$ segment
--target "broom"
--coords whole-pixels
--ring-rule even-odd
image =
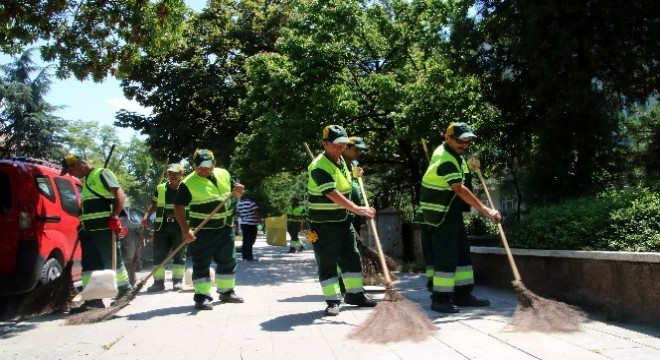
[[[357,247],[361,258],[362,268],[362,274],[366,285],[373,285],[383,283],[383,278],[380,272],[380,257],[378,253],[367,245],[358,232],[356,240]],[[388,271],[397,271],[399,267],[398,263],[391,257],[383,254],[385,259],[386,267]],[[313,161],[315,157],[306,142],[303,142],[305,148],[312,161]],[[395,277],[395,275],[390,273],[390,278]],[[366,199],[366,195],[364,192],[363,195]]]
[[[407,299],[393,288],[391,279],[387,270],[384,255],[376,227],[374,219],[369,217],[368,222],[374,238],[380,260],[381,267],[384,275],[386,288],[384,300],[378,303],[367,319],[360,325],[349,333],[348,337],[366,342],[381,343],[410,340],[415,341],[422,341],[432,334],[437,329],[416,303]],[[362,178],[358,176],[358,180],[362,193],[366,194],[363,183]],[[368,207],[368,201],[365,195],[365,203]]]
[[[537,295],[525,287],[521,280],[521,277],[508,244],[502,225],[498,223],[497,225],[514,277],[513,285],[519,302],[512,317],[511,324],[515,329],[523,331],[562,332],[573,331],[578,331],[582,322],[585,320],[585,314],[578,308],[564,303],[544,298]],[[475,168],[477,174],[483,187],[491,207],[493,203],[483,177],[479,169]]]
[[[100,309],[95,309],[70,316],[66,322],[69,325],[89,324],[106,320],[112,317],[120,310],[128,305],[136,296],[146,283],[153,275],[157,269],[165,266],[187,243],[182,241],[175,249],[171,251],[168,255],[158,266],[154,267],[152,271],[128,292],[118,299],[113,302],[109,307]],[[224,206],[227,200],[231,197],[231,192],[223,198],[218,206],[192,231],[194,235],[210,220],[212,216]]]

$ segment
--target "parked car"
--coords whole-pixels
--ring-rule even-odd
[[[0,239],[0,295],[20,294],[29,292],[39,284],[44,284],[60,276],[67,261],[72,258],[77,237],[79,222],[81,183],[78,179],[69,175],[60,176],[60,166],[41,160],[26,158],[15,158],[11,159],[0,159],[0,228],[2,232]],[[81,250],[78,245],[73,256],[72,280],[75,282],[81,280],[81,268],[80,264]]]

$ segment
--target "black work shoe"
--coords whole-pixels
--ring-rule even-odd
[[[204,297],[195,301],[195,309],[200,310],[211,310],[213,309],[212,298],[208,296]]]
[[[233,303],[244,303],[244,299],[240,297],[239,297],[235,294],[234,290],[231,290],[226,292],[220,293],[219,298],[220,302]]]
[[[478,298],[473,295],[470,294],[469,296],[457,299],[454,300],[454,304],[458,306],[469,307],[486,307],[490,305],[490,301],[486,299],[482,299]]]
[[[293,247],[290,247],[287,253],[295,253],[296,251],[297,250]]]
[[[88,300],[83,302],[79,307],[70,309],[69,312],[71,314],[76,314],[84,312],[95,309],[101,309],[105,308],[105,304],[104,304],[102,299],[95,299],[93,300]]]
[[[375,307],[378,303],[370,297],[364,294],[364,292],[359,293],[347,293],[344,297],[344,301],[346,304],[353,305],[360,307]]]
[[[301,246],[298,248],[298,252],[301,252],[305,250],[305,247],[304,246]]]
[[[147,288],[146,292],[153,292],[164,291],[165,289],[164,281],[162,280],[158,281],[155,281],[154,284]]]
[[[450,302],[432,302],[431,309],[438,312],[447,313],[456,313],[460,312],[460,309],[455,305]]]
[[[340,310],[339,303],[334,302],[329,304],[328,304],[325,310],[325,315],[328,316],[338,316],[340,312]]]

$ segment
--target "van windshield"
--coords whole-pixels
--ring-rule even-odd
[[[12,201],[10,185],[9,176],[6,172],[0,172],[0,214],[6,214],[10,212],[12,207]]]

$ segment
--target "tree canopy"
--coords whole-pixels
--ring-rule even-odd
[[[344,0],[245,1],[211,0],[200,14],[187,11],[182,1],[66,1],[44,4],[36,1],[10,2],[4,5],[5,37],[0,39],[2,50],[14,52],[26,44],[44,41],[41,51],[46,60],[58,59],[57,75],[99,79],[112,73],[121,79],[125,95],[154,110],[151,117],[120,111],[116,124],[143,132],[155,159],[188,158],[197,146],[214,150],[221,165],[230,168],[252,188],[275,189],[285,179],[297,179],[310,161],[302,146],[305,141],[317,152],[322,127],[334,123],[343,125],[351,135],[363,136],[371,147],[360,160],[367,168],[367,185],[376,195],[379,207],[414,203],[426,162],[420,141],[425,138],[433,148],[441,143],[444,130],[451,121],[469,122],[479,136],[472,151],[479,154],[485,169],[526,203],[543,203],[588,194],[635,179],[621,175],[644,168],[625,161],[633,149],[645,152],[656,148],[654,121],[643,121],[646,100],[658,96],[660,18],[655,0],[641,0],[632,2],[549,0]],[[633,109],[633,103],[640,104],[639,117],[622,116],[622,110]],[[648,165],[646,175],[654,173],[656,165]],[[638,129],[652,129],[645,138]],[[640,146],[646,138],[653,143]]]

